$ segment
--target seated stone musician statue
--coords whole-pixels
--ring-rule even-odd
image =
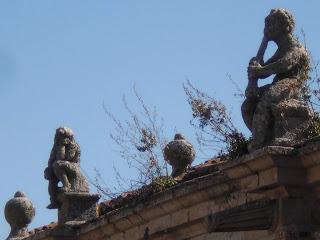
[[[246,98],[242,106],[242,115],[246,125],[252,133],[252,141],[249,147],[249,152],[263,147],[272,145],[291,146],[300,142],[306,135],[312,119],[312,113],[302,99],[302,90],[306,80],[308,79],[309,65],[309,58],[308,53],[302,44],[295,38],[293,34],[295,23],[294,19],[291,13],[283,9],[273,9],[265,19],[264,36],[259,50],[257,56],[251,59],[248,69],[248,76],[249,82],[245,94]],[[275,42],[278,48],[273,56],[265,62],[262,60],[269,41]],[[258,88],[258,80],[266,78],[275,75],[272,83]]]
[[[58,193],[69,192],[82,192],[89,193],[89,187],[87,181],[81,172],[80,167],[80,148],[76,141],[75,142],[73,131],[69,128],[63,127],[59,127],[56,131],[53,148],[52,148],[50,156],[48,163],[48,167],[46,168],[44,173],[45,177],[49,182],[49,186],[48,189],[50,197],[51,202],[46,208],[53,209],[59,208],[60,204],[58,198]],[[61,181],[62,187],[58,187],[59,182]]]

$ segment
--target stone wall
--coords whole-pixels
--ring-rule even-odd
[[[79,225],[62,226],[36,233],[25,239],[30,240],[68,239],[91,240],[105,239],[114,240],[149,240],[192,239],[196,240],[215,239],[219,240],[230,239],[238,240],[263,239],[316,239],[314,232],[318,231],[320,220],[320,208],[318,202],[320,179],[320,142],[315,141],[299,148],[277,147],[267,147],[233,161],[221,164],[215,172],[186,181],[151,197],[146,201],[139,203],[132,207],[123,207],[102,215],[95,219]]]

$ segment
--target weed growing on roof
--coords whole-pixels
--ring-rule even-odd
[[[185,92],[187,96],[187,100],[191,108],[193,117],[190,123],[196,130],[197,141],[200,147],[200,150],[206,148],[210,148],[219,152],[219,156],[228,160],[236,158],[248,153],[248,144],[249,140],[236,128],[228,111],[223,103],[211,96],[193,86],[189,80],[183,86]]]

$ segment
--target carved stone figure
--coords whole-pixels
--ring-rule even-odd
[[[35,215],[35,209],[32,203],[26,196],[23,192],[19,191],[15,193],[14,198],[13,198],[6,203],[5,210],[5,217],[7,221],[10,225],[11,227],[11,231],[7,239],[7,240],[20,239],[27,237],[28,235],[27,227],[31,222]]]
[[[302,44],[295,38],[293,34],[295,23],[293,16],[289,11],[282,9],[273,9],[265,20],[264,36],[260,47],[256,57],[252,58],[249,64],[248,71],[248,85],[245,93],[246,99],[242,105],[242,115],[245,123],[252,133],[252,141],[249,147],[250,151],[269,145],[274,145],[291,146],[297,143],[307,136],[307,130],[310,125],[312,113],[307,106],[302,100],[302,89],[306,80],[308,79],[309,65],[309,58],[308,53]],[[277,44],[278,48],[274,55],[264,63],[263,57],[269,41],[273,41]],[[258,88],[258,80],[266,78],[275,75],[272,83]]]
[[[172,166],[172,172],[171,176],[173,177],[177,177],[184,173],[188,166],[190,166],[193,161],[195,157],[195,151],[192,145],[187,141],[185,139],[183,135],[178,133],[179,134],[175,134],[174,140],[170,142],[165,146],[164,151],[165,160]]]
[[[48,189],[50,197],[51,203],[46,207],[49,209],[53,209],[58,208],[61,204],[58,199],[58,194],[61,192],[70,192],[89,193],[89,187],[86,179],[81,172],[80,167],[80,148],[76,141],[75,141],[73,132],[70,128],[64,127],[59,127],[56,131],[53,148],[52,149],[48,163],[48,167],[46,168],[44,173],[45,177],[49,182],[49,186]],[[62,182],[62,187],[58,187],[59,182]]]

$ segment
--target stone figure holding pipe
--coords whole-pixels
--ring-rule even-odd
[[[309,56],[307,50],[297,39],[293,34],[295,23],[293,16],[288,10],[282,9],[273,9],[265,19],[264,36],[256,57],[251,59],[248,68],[248,85],[245,92],[245,100],[241,108],[244,121],[246,125],[252,133],[252,141],[249,146],[249,151],[253,151],[262,147],[270,145],[292,146],[307,137],[310,126],[313,113],[312,112],[302,98],[304,84],[308,78],[309,66]],[[272,57],[268,60],[264,62],[263,57],[268,45],[270,41],[275,42],[278,48]],[[258,83],[259,79],[264,79],[274,74],[273,83],[259,87]]]

